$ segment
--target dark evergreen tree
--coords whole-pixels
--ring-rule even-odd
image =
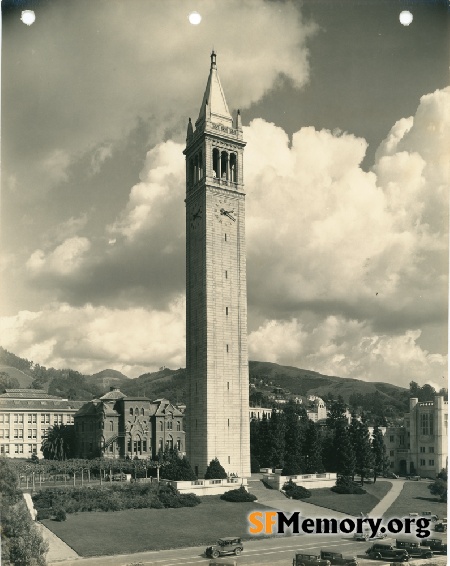
[[[305,467],[305,472],[310,473],[320,473],[324,471],[324,468],[322,458],[322,436],[319,425],[310,420],[306,426],[304,447]]]
[[[334,430],[339,422],[343,422],[347,425],[346,410],[346,405],[342,397],[338,395],[338,399],[330,402],[327,406],[327,417],[326,424],[329,429]]]
[[[338,421],[334,433],[334,442],[336,458],[336,471],[338,475],[347,477],[351,479],[354,477],[356,464],[351,438],[348,428],[342,420]]]
[[[386,448],[382,432],[376,424],[373,431],[372,440],[373,465],[374,475],[374,484],[378,476],[384,476],[388,472],[389,468],[389,460],[387,456]]]
[[[181,457],[176,449],[169,449],[164,454],[164,459],[161,466],[161,470],[160,474],[162,478],[174,481],[192,481],[198,479],[191,467],[189,462],[185,456]]]
[[[269,425],[270,457],[271,467],[276,468],[283,468],[285,460],[285,433],[286,435],[285,417],[284,413],[273,409]]]
[[[360,420],[353,416],[349,431],[355,457],[355,472],[359,474],[361,478],[361,485],[363,485],[365,478],[373,467],[373,454],[368,427],[363,415]]]
[[[285,461],[283,471],[283,475],[294,475],[302,473],[304,469],[304,460],[302,452],[303,434],[305,422],[301,413],[295,403],[288,403],[284,409],[286,427],[285,438]]]
[[[272,467],[271,458],[271,449],[272,445],[270,435],[271,435],[270,426],[270,422],[265,413],[259,423],[258,438],[258,450],[257,457],[262,467]]]
[[[225,470],[222,466],[217,458],[214,458],[209,464],[206,470],[205,474],[204,479],[227,479],[227,474]]]

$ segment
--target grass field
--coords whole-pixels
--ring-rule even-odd
[[[91,556],[133,553],[149,550],[155,550],[213,544],[219,537],[230,536],[240,536],[247,539],[255,537],[248,534],[247,514],[253,511],[268,508],[256,503],[231,503],[223,501],[217,496],[202,497],[202,503],[195,508],[161,509],[142,509],[113,512],[100,512],[68,514],[65,522],[46,520],[41,522],[52,531],[79,554],[85,557]]]
[[[360,495],[342,494],[338,494],[333,492],[327,488],[311,490],[312,496],[304,501],[321,506],[330,509],[346,513],[352,516],[359,516],[361,512],[365,513],[369,513],[386,494],[391,486],[391,482],[379,480],[374,484],[365,484],[364,488],[368,493]]]
[[[415,512],[430,511],[440,517],[447,517],[447,505],[437,500],[430,492],[428,488],[431,482],[424,480],[419,481],[406,481],[402,491],[397,499],[384,515],[387,517],[401,517],[406,516],[411,512]]]

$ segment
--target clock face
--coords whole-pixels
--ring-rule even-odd
[[[218,198],[214,210],[214,215],[218,222],[227,225],[231,225],[236,222],[235,207],[222,198]]]
[[[190,215],[190,225],[192,230],[197,229],[200,225],[202,220],[203,212],[202,206],[194,206],[193,210]]]

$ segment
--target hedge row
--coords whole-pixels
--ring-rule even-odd
[[[232,490],[226,492],[220,496],[221,499],[226,501],[233,502],[254,502],[257,498],[255,495],[251,494],[242,486],[238,489]]]
[[[50,488],[42,490],[33,496],[34,505],[38,512],[38,520],[55,517],[59,510],[63,510],[67,513],[101,511],[116,511],[128,509],[153,508],[169,508],[194,507],[200,503],[200,498],[194,494],[181,494],[171,486],[156,486],[149,484],[127,484],[110,486],[73,488]]]

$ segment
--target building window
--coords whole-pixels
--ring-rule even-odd
[[[434,448],[435,447],[431,446],[429,448],[429,453],[434,453]]]
[[[0,414],[0,423],[4,423],[4,415],[2,414]]]
[[[393,443],[394,441],[394,437],[392,434],[389,438],[390,442]]]
[[[161,439],[159,439],[159,450],[162,451],[163,447],[163,440]]]
[[[130,407],[129,412],[130,415],[133,415],[133,408]]]
[[[434,466],[434,459],[430,459],[429,461],[429,465],[432,466]]]
[[[179,421],[177,421],[176,425],[176,429],[177,431],[181,431],[181,422]]]
[[[229,384],[229,382],[227,382],[227,390],[229,390],[230,389]]]
[[[32,437],[32,430],[30,429],[28,429],[28,439],[31,439]]]
[[[225,276],[226,280],[228,278],[228,274],[226,269],[225,271]]]
[[[228,428],[230,425],[230,419],[228,419]]]
[[[160,431],[163,431],[164,429],[163,421],[160,421]]]
[[[224,237],[225,243],[227,240],[227,235],[225,232]]]
[[[135,415],[138,416],[139,416],[139,409],[137,406],[135,409]]]
[[[144,416],[144,408],[141,408],[141,416]]]
[[[226,347],[226,351],[228,354],[229,350],[229,346],[227,343]]]
[[[232,463],[230,461],[230,456],[228,456],[228,464]]]
[[[425,466],[426,462],[425,459],[420,459],[420,464],[421,466]]]
[[[181,441],[179,438],[176,443],[176,447],[178,451],[181,451]]]
[[[18,423],[18,414],[14,414],[14,423]]]
[[[227,306],[226,308],[226,313],[227,317],[229,313],[229,309]]]
[[[420,449],[420,453],[425,453],[426,450],[425,447],[421,446]]]
[[[422,413],[420,416],[420,433],[423,435],[432,435],[434,434],[433,427],[433,422],[432,417],[433,416],[428,413]]]
[[[112,431],[114,430],[114,422],[112,421],[110,421],[109,426],[109,430]]]
[[[147,442],[148,441],[144,440],[142,442],[142,450],[143,452],[147,452]]]
[[[173,422],[172,421],[168,421],[167,424],[167,428],[168,430],[172,430],[173,426]]]

